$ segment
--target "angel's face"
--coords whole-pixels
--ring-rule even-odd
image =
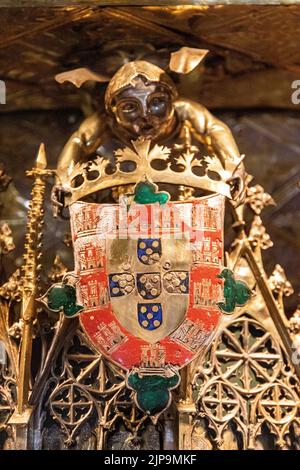
[[[126,129],[133,138],[141,137],[141,136],[156,140],[165,135],[174,115],[171,95],[166,87],[162,86],[158,83],[147,83],[142,78],[137,78],[134,84],[116,95],[114,102],[113,112],[119,125]]]

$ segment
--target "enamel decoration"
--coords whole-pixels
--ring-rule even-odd
[[[230,313],[238,306],[244,305],[252,293],[244,282],[235,280],[232,271],[223,268],[223,250],[224,200],[231,195],[227,181],[238,162],[232,162],[232,168],[225,169],[215,156],[197,160],[191,148],[175,159],[179,165],[176,172],[170,159],[171,149],[156,145],[152,146],[149,139],[132,140],[132,148],[126,147],[115,152],[116,164],[112,169],[108,160],[98,156],[96,160],[72,167],[66,180],[62,181],[66,194],[66,202],[70,210],[75,266],[74,272],[66,274],[61,283],[54,284],[40,300],[53,312],[63,312],[66,317],[79,316],[82,327],[93,346],[108,359],[127,371],[127,387],[132,390],[137,406],[155,420],[171,403],[171,390],[177,387],[180,381],[179,370],[199,355],[212,340],[223,312]],[[213,195],[171,201],[169,192],[159,190],[164,183],[181,184],[188,180],[196,188],[214,191]],[[119,202],[98,204],[83,202],[82,198],[94,192],[117,186],[129,185],[130,189],[119,195]]]
[[[132,204],[130,208],[116,204],[99,204],[76,202],[70,206],[72,232],[74,244],[77,304],[84,309],[79,312],[81,324],[93,345],[106,357],[128,371],[127,385],[135,391],[138,406],[151,415],[155,415],[167,407],[170,401],[170,390],[179,384],[178,370],[197,356],[212,337],[220,320],[221,312],[219,303],[224,303],[222,270],[223,240],[224,199],[220,194],[183,203],[169,202],[162,206],[158,204]]]

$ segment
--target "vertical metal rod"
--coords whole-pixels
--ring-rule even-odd
[[[28,215],[27,229],[24,258],[22,294],[22,316],[23,324],[19,363],[18,389],[17,406],[18,413],[22,415],[28,406],[28,402],[30,382],[31,363],[32,349],[33,323],[36,318],[36,309],[35,300],[37,296],[38,288],[38,277],[40,269],[39,260],[41,253],[41,245],[43,218],[43,208],[46,180],[53,172],[46,169],[47,163],[44,144],[41,144],[36,161],[36,165],[32,170],[27,172],[27,176],[30,176],[34,178]]]

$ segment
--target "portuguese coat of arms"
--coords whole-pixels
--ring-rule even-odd
[[[59,159],[52,196],[54,216],[69,206],[74,254],[74,272],[65,275],[61,284],[54,284],[40,300],[52,311],[62,312],[68,317],[79,316],[81,325],[93,346],[105,357],[127,371],[126,384],[133,392],[137,406],[155,420],[171,403],[171,392],[180,382],[179,370],[200,354],[213,339],[223,311],[230,313],[237,306],[244,305],[250,296],[250,289],[241,281],[236,281],[231,270],[222,267],[224,247],[223,232],[225,198],[232,199],[238,204],[244,192],[245,175],[242,160],[229,129],[202,106],[178,98],[176,86],[164,70],[146,61],[133,61],[122,66],[111,79],[105,91],[105,122],[98,112],[86,120],[70,138]],[[171,56],[170,69],[182,74],[182,63],[187,72],[202,61],[208,51],[184,48]],[[85,68],[57,75],[58,82],[69,81],[78,85],[97,76]]]
[[[116,153],[118,164],[129,159],[137,163],[136,175],[125,173],[118,167],[114,176],[135,182],[134,193],[124,193],[117,203],[92,203],[79,200],[92,189],[102,188],[111,183],[112,177],[108,172],[108,162],[100,158],[94,163],[89,163],[83,173],[85,178],[83,185],[72,189],[69,204],[74,254],[74,272],[67,274],[62,284],[53,285],[41,300],[51,309],[64,312],[67,317],[79,316],[82,327],[93,346],[108,359],[127,371],[127,386],[133,390],[137,405],[155,421],[171,402],[171,390],[180,383],[179,370],[200,354],[213,338],[223,311],[230,312],[238,305],[243,305],[249,297],[250,291],[244,283],[235,280],[231,271],[223,268],[223,255],[224,247],[223,234],[225,198],[229,187],[222,181],[213,181],[207,176],[193,176],[195,183],[209,188],[216,187],[219,191],[213,194],[181,201],[171,201],[168,193],[160,190],[156,183],[164,178],[164,172],[157,171],[150,165],[153,159],[167,159],[169,150],[155,145],[150,151],[150,140],[139,140],[132,143],[135,151],[126,149]],[[96,182],[91,179],[96,167],[97,171]],[[166,170],[166,180],[170,179],[170,170]],[[74,181],[78,169],[74,168]]]
[[[134,388],[143,388],[149,379],[153,388],[155,375],[158,382],[165,381],[167,389],[173,388],[179,381],[178,369],[191,361],[212,336],[218,324],[221,313],[218,304],[223,301],[223,281],[220,275],[222,270],[224,197],[220,195],[201,198],[189,203],[177,203],[134,205],[132,210],[122,212],[118,204],[99,204],[76,202],[70,207],[75,258],[75,273],[78,277],[77,288],[77,303],[83,307],[80,317],[81,324],[94,346],[112,361],[128,370],[128,386]],[[140,403],[137,390],[137,403],[152,414],[158,406],[149,399],[149,404]]]

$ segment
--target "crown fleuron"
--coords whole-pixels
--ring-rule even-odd
[[[182,185],[214,192],[221,194],[230,198],[230,186],[226,182],[232,175],[233,171],[224,168],[217,156],[207,156],[199,160],[195,155],[193,148],[185,151],[179,156],[172,158],[172,150],[168,147],[156,145],[152,148],[150,139],[139,139],[132,142],[132,148],[126,147],[115,151],[115,164],[100,156],[93,160],[82,164],[77,164],[61,177],[61,184],[65,191],[70,193],[66,200],[66,206],[92,193],[105,189],[132,184],[136,184],[146,178],[156,184],[164,183],[165,184]]]

